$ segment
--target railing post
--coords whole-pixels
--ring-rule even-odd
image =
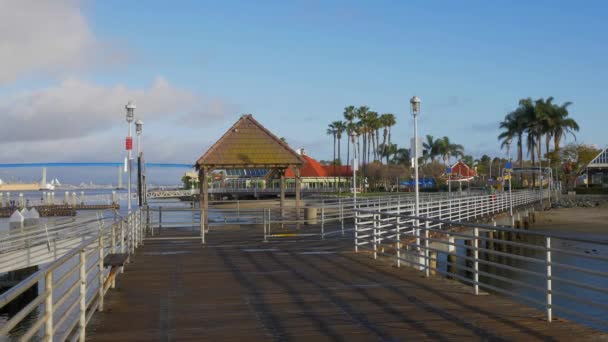
[[[162,206],[159,206],[159,233],[161,232],[162,226]],[[201,220],[203,220],[203,217],[201,217]]]
[[[124,226],[125,222],[126,221],[122,220],[120,222],[120,249],[121,253],[125,253],[125,228]]]
[[[114,222],[111,226],[111,249],[112,253],[116,253],[117,252],[116,248],[115,235],[115,228],[116,224]]]
[[[321,240],[324,240],[324,232],[325,214],[325,208],[324,205],[321,209]]]
[[[372,217],[372,219],[374,223],[373,234],[374,232],[374,259],[377,259],[378,257],[378,238],[377,236],[378,232],[377,227],[378,229],[378,222],[379,216],[375,214],[373,214]]]
[[[478,250],[479,242],[478,244],[479,232],[479,228],[475,227],[474,230],[474,236],[473,245],[474,251],[473,249],[474,261],[474,287],[475,295],[479,295],[479,267],[478,256],[479,258]]]
[[[101,234],[98,240],[98,252],[99,256],[98,267],[98,275],[99,285],[98,292],[99,300],[98,311],[103,311],[104,307],[104,276],[103,271],[104,259],[104,255],[103,238]]]
[[[358,214],[359,214],[357,206],[354,202],[353,205],[354,216],[355,230],[355,239],[354,237],[355,243],[355,251],[357,254],[358,250],[358,233],[359,227]]]
[[[150,209],[149,205],[146,205],[146,233],[151,235],[152,236],[150,228]]]
[[[547,315],[547,321],[550,322],[552,321],[552,279],[551,256],[551,237],[547,236],[546,239],[546,279],[546,299],[547,309],[546,307]]]
[[[400,195],[397,201],[397,216],[396,223],[397,227],[396,232],[396,237],[397,243],[396,248],[397,246],[396,255],[396,264],[399,269],[401,262],[401,255],[400,253],[401,247],[400,233],[401,225],[400,227],[401,222],[401,218],[400,216],[401,212],[400,197]]]
[[[79,324],[79,341],[84,342],[85,341],[86,333],[85,329],[86,327],[86,252],[84,248],[80,250],[80,271],[79,275],[80,279],[79,294],[80,305]]]
[[[343,204],[341,198],[339,198],[339,208],[340,220],[341,224],[342,236],[344,236],[344,209]]]
[[[52,342],[53,340],[54,331],[53,314],[54,310],[53,305],[53,272],[49,271],[45,277],[45,290],[46,294],[45,305],[45,313],[46,317],[45,322],[45,340]]]
[[[427,220],[425,223],[425,235],[424,233],[425,239],[425,249],[424,254],[425,260],[424,265],[425,263],[425,276],[428,277],[430,276],[430,268],[429,249],[429,230],[430,222]]]
[[[202,210],[201,208],[200,221],[200,225],[201,243],[204,244],[205,244],[205,228],[204,224],[205,224],[204,220],[205,214],[204,207]]]
[[[262,214],[263,218],[263,240],[264,242],[268,242],[267,237],[267,221],[266,208],[263,208],[263,212],[262,210],[263,216]]]

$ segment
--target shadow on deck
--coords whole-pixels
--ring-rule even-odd
[[[95,315],[88,329],[88,338],[93,341],[208,340],[212,341],[229,340],[428,340],[556,340],[595,339],[605,334],[561,319],[547,323],[542,312],[516,303],[498,295],[473,295],[471,287],[439,277],[423,278],[421,273],[406,267],[398,269],[385,262],[372,260],[364,253],[354,254],[352,238],[335,237],[324,241],[304,241],[286,240],[266,243],[258,242],[260,234],[248,229],[234,229],[210,234],[210,244],[204,247],[197,240],[149,240],[139,249],[117,284],[117,289],[106,297],[106,310]]]

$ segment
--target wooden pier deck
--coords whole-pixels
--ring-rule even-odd
[[[404,267],[397,269],[386,260],[371,260],[367,254],[353,252],[351,238],[301,242],[286,241],[264,243],[242,232],[209,233],[210,244],[203,248],[198,240],[149,240],[138,251],[117,282],[117,288],[106,296],[105,311],[95,314],[87,332],[87,338],[93,341],[266,341],[270,340],[335,341],[468,340],[525,341],[591,340],[608,339],[607,334],[558,318],[552,323],[546,323],[543,312],[522,305],[499,295],[473,295],[471,287],[440,277],[423,278],[420,272]]]

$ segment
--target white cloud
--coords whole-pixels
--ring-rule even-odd
[[[137,89],[129,88],[123,85],[108,87],[101,86],[76,78],[68,78],[56,86],[14,94],[0,99],[0,113],[2,113],[2,125],[0,125],[0,141],[30,141],[53,140],[74,137],[83,137],[95,132],[106,130],[113,126],[124,123],[124,106],[128,100],[134,100],[137,106],[136,116],[144,120],[164,120],[186,124],[195,120],[213,121],[234,110],[233,106],[216,99],[204,101],[196,94],[190,91],[174,87],[161,77],[157,77],[149,87]]]
[[[117,50],[113,49],[96,38],[80,9],[80,1],[74,0],[59,0],[47,1],[25,0],[0,0],[0,84],[6,83],[27,75],[44,73],[51,74],[70,72],[88,67],[92,64],[106,64],[115,62],[118,57]]]

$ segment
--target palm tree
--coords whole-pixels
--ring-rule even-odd
[[[341,157],[341,141],[342,135],[345,131],[346,129],[346,125],[344,122],[340,121],[333,121],[332,125],[336,131],[337,145],[338,146],[337,153],[339,163],[342,164]]]
[[[555,152],[559,152],[561,140],[566,133],[570,133],[576,139],[574,132],[579,132],[579,126],[577,122],[573,119],[569,117],[568,107],[573,103],[571,102],[566,102],[560,106],[558,105],[554,105],[554,109],[551,116],[551,120],[553,121],[553,126],[552,124],[553,132],[552,132],[554,143],[554,148]]]
[[[444,165],[447,165],[451,156],[460,157],[464,155],[464,147],[459,144],[453,144],[447,136],[443,137],[436,142],[437,146],[437,153],[443,157]]]
[[[351,105],[344,108],[343,116],[346,121],[346,129],[348,137],[347,138],[347,165],[350,165],[350,137],[353,131],[353,123],[356,116],[355,113],[355,107]]]
[[[393,163],[399,165],[410,166],[411,162],[410,152],[409,149],[403,148],[396,148],[393,159]],[[397,147],[396,144],[395,147]]]
[[[366,162],[365,155],[366,157],[367,137],[367,128],[368,126],[366,122],[369,110],[369,107],[365,106],[359,106],[355,111],[356,118],[359,120],[357,124],[359,127],[359,133],[361,137],[362,141],[362,154],[358,153],[362,160],[362,165],[365,166]]]
[[[434,137],[431,135],[426,135],[426,142],[422,143],[425,150],[426,156],[431,159],[432,162],[434,162],[436,155],[437,157],[438,150],[437,152],[438,144],[438,140],[434,140]]]
[[[379,120],[383,128],[383,139],[382,146],[385,148],[391,146],[390,135],[390,128],[396,124],[395,116],[390,113],[387,113],[380,115]],[[385,153],[384,148],[379,154],[386,157],[386,164],[389,165],[389,159],[388,154]],[[387,135],[388,137],[388,146],[387,143]]]
[[[336,132],[336,136],[338,144],[338,160],[340,167],[340,171],[341,169],[342,162],[341,157],[341,142],[342,134],[345,132],[346,128],[346,123],[342,121],[336,121],[331,124],[335,127]],[[339,184],[341,181],[342,176],[341,172],[338,174]],[[348,141],[348,136],[346,140]]]

